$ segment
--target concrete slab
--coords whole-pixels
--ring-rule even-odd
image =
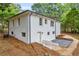
[[[52,43],[48,41],[46,43],[46,41],[42,43],[43,45],[51,49],[56,51],[62,55],[67,56],[71,56],[73,51],[74,51],[77,46],[77,45],[79,41],[79,40],[76,39],[69,35],[66,35],[62,38],[68,38],[73,40],[73,41],[68,48],[65,48],[61,47],[58,45],[54,43],[50,44]]]

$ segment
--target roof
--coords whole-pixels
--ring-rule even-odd
[[[33,11],[27,10],[24,11],[15,15],[9,18],[12,18],[21,14],[26,13],[24,12],[29,12],[33,13],[46,17],[57,20],[56,18],[58,17],[54,17],[46,16],[44,15]]]

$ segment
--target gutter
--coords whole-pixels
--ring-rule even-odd
[[[55,22],[55,40],[56,38],[56,20]]]

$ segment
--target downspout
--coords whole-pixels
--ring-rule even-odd
[[[9,34],[9,20],[8,22],[8,36]]]
[[[31,17],[32,13],[30,13],[29,16],[29,43],[31,43]]]
[[[55,21],[55,40],[56,38],[56,19]]]
[[[31,43],[31,19],[32,11],[29,15],[29,44],[31,44],[31,46],[36,53],[37,53],[32,44]]]

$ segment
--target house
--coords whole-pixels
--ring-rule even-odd
[[[9,22],[9,35],[13,36],[26,43],[38,42],[42,42],[43,40],[50,41],[56,38],[56,36],[60,34],[60,22],[58,20],[57,21],[55,17],[50,17],[42,15],[38,13],[31,11],[27,10],[25,11],[20,13],[14,16],[9,18],[10,19]]]

